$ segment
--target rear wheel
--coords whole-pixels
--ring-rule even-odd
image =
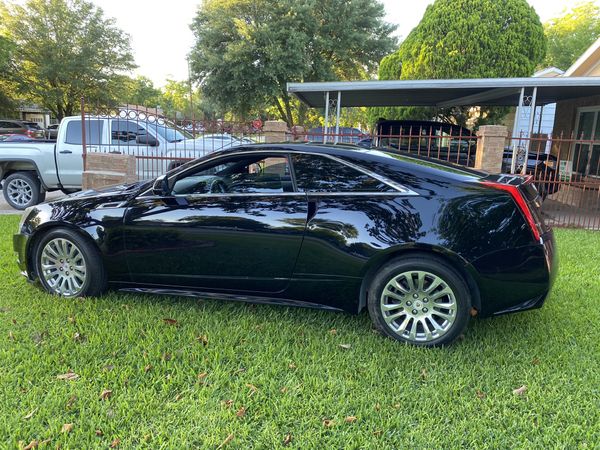
[[[368,291],[368,309],[372,320],[378,330],[394,339],[415,345],[431,347],[449,344],[461,334],[468,324],[471,305],[470,294],[466,283],[459,273],[444,261],[424,255],[396,259],[383,266],[374,278]]]
[[[37,274],[44,289],[52,294],[67,297],[99,296],[106,288],[107,284],[105,270],[98,250],[94,245],[71,229],[52,229],[39,240],[35,250],[35,259]]]
[[[10,206],[19,210],[23,210],[30,206],[36,205],[45,199],[45,193],[41,193],[40,183],[36,175],[28,172],[15,172],[7,177],[4,182],[3,188],[3,192],[5,199]]]

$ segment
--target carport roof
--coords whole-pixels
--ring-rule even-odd
[[[309,106],[320,108],[325,107],[325,94],[329,92],[332,99],[336,98],[337,92],[341,93],[341,107],[376,106],[434,106],[438,107],[459,106],[518,106],[522,87],[529,91],[537,86],[537,105],[541,105],[569,99],[600,95],[600,77],[556,77],[554,78],[500,78],[478,79],[422,80],[359,81],[345,82],[327,82],[287,83],[287,90]]]

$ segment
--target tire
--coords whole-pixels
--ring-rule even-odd
[[[464,331],[470,319],[471,297],[467,284],[459,273],[443,260],[428,255],[418,256],[413,255],[390,261],[381,268],[371,281],[368,292],[368,311],[376,329],[391,338],[417,346],[434,347],[450,344]],[[419,288],[421,278],[423,282],[422,289]]]
[[[52,294],[67,297],[99,296],[106,290],[107,284],[106,272],[99,251],[95,245],[74,231],[66,228],[55,228],[44,234],[38,241],[34,251],[35,265],[36,272],[42,286],[46,291]],[[45,267],[52,267],[46,271]]]
[[[40,192],[41,188],[40,183],[36,175],[28,172],[15,172],[7,177],[4,181],[3,188],[3,192],[6,202],[12,207],[19,210],[23,210],[30,206],[38,204],[45,198],[45,194]]]

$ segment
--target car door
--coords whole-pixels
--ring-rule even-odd
[[[59,138],[57,142],[56,162],[60,181],[63,186],[67,188],[79,188],[82,184],[83,163],[82,150],[82,127],[81,120],[71,120],[66,123],[66,129],[63,131],[64,135]],[[97,151],[100,145],[103,144],[103,136],[105,120],[101,119],[85,119],[86,146],[87,152]]]
[[[296,192],[288,155],[284,153],[270,153],[247,151],[232,155],[218,157],[175,175],[169,182],[172,187],[170,195],[143,195],[135,199],[126,212],[124,220],[124,236],[128,262],[132,281],[139,283],[167,286],[183,286],[201,289],[224,291],[232,290],[239,291],[274,293],[285,289],[291,278],[304,235],[308,210],[306,193]]]

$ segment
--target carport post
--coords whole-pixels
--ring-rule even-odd
[[[518,104],[515,113],[515,117],[512,136],[512,147],[513,147],[511,167],[510,173],[514,175],[516,168],[517,157],[518,151],[518,145],[515,141],[516,134],[518,133],[518,124],[525,92],[524,86],[521,90]]]
[[[537,87],[533,87],[533,92],[532,99],[530,105],[530,114],[528,128],[528,138],[526,142],[525,148],[524,161],[521,173],[525,176],[528,165],[528,158],[529,148],[531,144],[531,141],[533,133],[535,114],[537,95]]]
[[[325,95],[325,115],[323,132],[323,143],[326,144],[327,142],[328,127],[329,117],[329,100],[330,94],[328,90]]]
[[[339,140],[339,128],[340,116],[340,112],[341,106],[340,108],[341,98],[341,91],[338,91],[337,95],[336,110],[336,124],[335,131],[336,137],[335,135],[334,143],[337,144]]]

